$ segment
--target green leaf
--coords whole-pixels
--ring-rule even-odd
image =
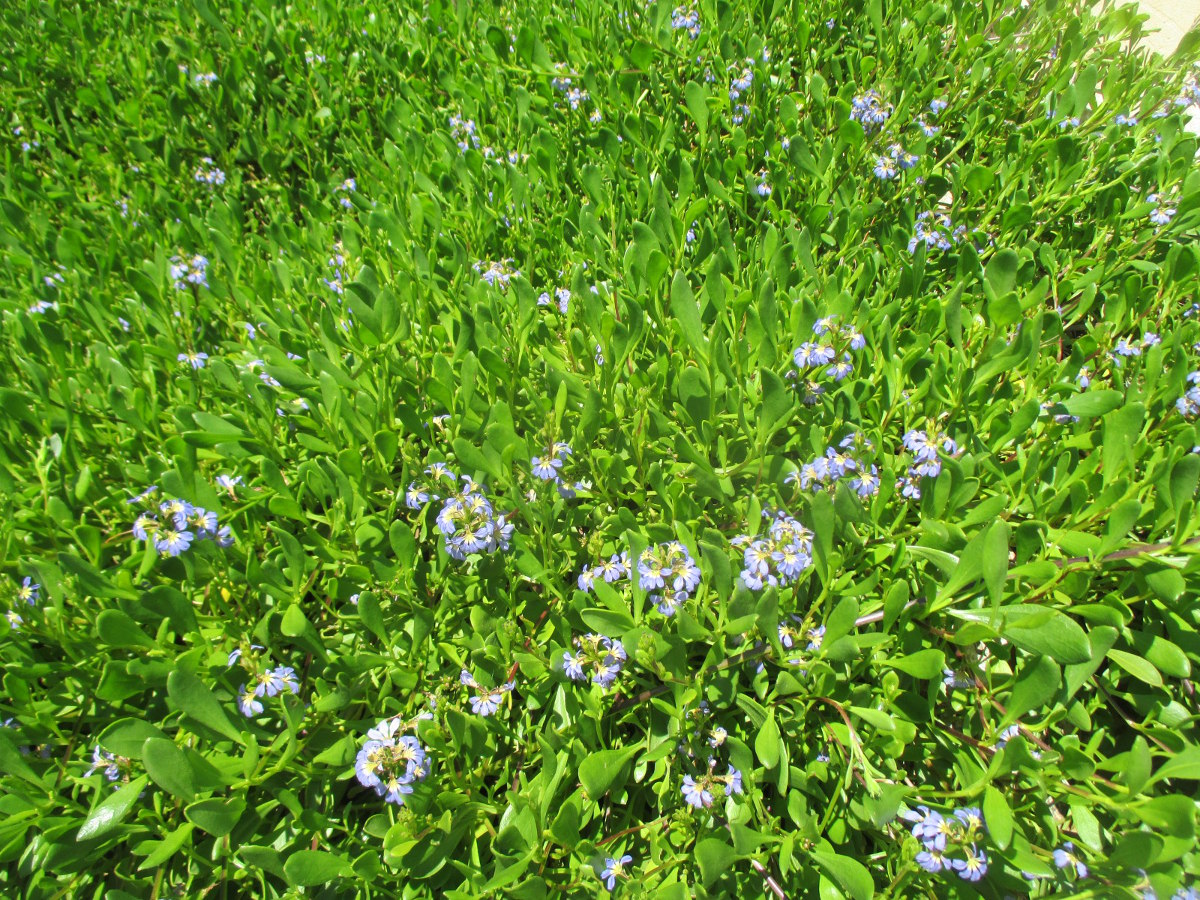
[[[77,833],[76,841],[84,841],[101,837],[119,826],[132,808],[148,781],[147,776],[142,776],[121,787],[115,792],[110,794],[90,812]]]
[[[985,533],[982,557],[982,571],[983,579],[992,603],[999,604],[1008,571],[1009,559],[1009,532],[1007,523],[1001,519],[996,519]]]
[[[1016,607],[1007,607],[1006,612],[1006,624],[1000,628],[1000,635],[1025,650],[1046,655],[1060,663],[1073,664],[1085,662],[1091,658],[1091,648],[1084,630],[1073,619],[1057,610],[1047,608],[1034,615],[1015,618],[1010,611]]]
[[[763,725],[758,730],[754,739],[754,747],[756,755],[767,769],[773,769],[779,764],[781,743],[779,729],[772,709]]]
[[[1032,710],[1040,708],[1052,699],[1057,692],[1062,680],[1058,666],[1047,656],[1038,656],[1021,668],[1015,677],[1005,722],[1010,723]]]
[[[246,809],[246,803],[241,798],[218,798],[214,797],[196,802],[187,807],[184,812],[187,819],[202,830],[215,837],[220,837],[230,833]]]
[[[989,785],[985,790],[982,806],[982,811],[989,835],[999,849],[1006,850],[1012,839],[1014,824],[1012,811],[1003,793],[993,786]]]
[[[167,683],[169,696],[179,709],[195,721],[240,744],[242,740],[241,733],[231,722],[225,710],[213,693],[196,675],[183,670],[175,670],[168,677]]]
[[[156,644],[129,615],[118,609],[107,609],[99,614],[96,625],[97,635],[104,643],[117,647],[131,647],[156,648]]]
[[[703,87],[694,81],[690,81],[685,85],[684,92],[685,105],[696,127],[698,142],[703,149],[707,145],[709,116],[707,105],[707,96]]]
[[[901,671],[920,679],[928,679],[941,676],[945,667],[945,656],[942,650],[934,648],[928,648],[897,658],[886,658],[882,660],[883,664]]]
[[[14,744],[9,736],[4,733],[5,729],[0,729],[0,770],[6,774],[18,777],[41,788],[42,784],[41,779],[25,761],[22,754]]]
[[[186,801],[191,801],[195,796],[194,774],[184,751],[171,741],[159,738],[148,738],[142,748],[141,758],[148,774],[155,783],[169,793]]]
[[[339,855],[324,851],[306,849],[297,851],[287,858],[283,865],[284,875],[291,886],[311,886],[331,883],[354,876],[354,871],[349,861]]]
[[[109,752],[136,760],[140,760],[143,747],[147,739],[152,738],[167,739],[167,735],[155,726],[141,719],[127,718],[117,720],[100,733],[97,742]]]
[[[1093,418],[1104,414],[1120,406],[1125,401],[1122,393],[1115,390],[1094,388],[1090,389],[1062,400],[1058,403],[1068,414],[1085,418]]]
[[[163,839],[159,841],[146,842],[141,849],[150,849],[149,855],[138,865],[138,872],[159,867],[181,849],[191,836],[194,826],[190,823],[184,823],[169,834]]]
[[[868,869],[858,861],[850,857],[823,851],[815,851],[811,854],[813,859],[838,885],[853,900],[871,900],[874,896],[874,882]]]
[[[705,885],[709,885],[715,882],[724,874],[729,871],[736,859],[736,854],[733,847],[716,837],[708,837],[698,842],[695,849],[695,857],[699,865],[702,880]]]
[[[681,328],[684,338],[698,360],[707,360],[707,343],[704,334],[700,312],[687,277],[682,271],[677,271],[672,281],[670,293],[670,309]]]
[[[628,773],[628,765],[640,748],[635,746],[616,750],[604,750],[591,753],[582,763],[579,768],[579,777],[591,800],[595,802],[616,784],[624,781]]]
[[[1131,675],[1152,687],[1163,687],[1163,679],[1157,668],[1144,658],[1128,652],[1111,648],[1105,656]]]
[[[984,275],[985,284],[991,297],[1001,297],[1011,292],[1015,288],[1017,272],[1019,267],[1019,258],[1016,252],[1006,248],[997,252],[987,264]]]

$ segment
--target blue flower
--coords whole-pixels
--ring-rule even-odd
[[[726,791],[729,796],[744,793],[742,773],[731,765],[729,765],[727,774],[724,777],[726,787]]]
[[[922,805],[917,807],[917,811],[909,811],[902,814],[900,818],[912,823],[911,834],[928,847],[941,851],[945,849],[946,832],[943,827],[944,820],[941,814]]]
[[[258,698],[258,694],[256,689],[247,690],[247,686],[244,684],[239,687],[239,709],[245,716],[250,717],[263,713],[263,705]]]
[[[35,606],[39,598],[40,584],[33,583],[30,577],[26,576],[23,580],[21,586],[17,588],[16,596],[19,601],[23,601],[31,606]]]
[[[568,652],[564,652],[563,657],[563,666],[565,674],[573,680],[584,681],[587,677],[583,669],[583,665],[586,659],[582,653],[574,654]]]
[[[177,358],[179,362],[184,362],[190,365],[192,368],[197,370],[205,367],[208,354],[189,351],[187,352],[178,354]]]
[[[217,528],[217,516],[215,512],[208,511],[200,507],[193,507],[186,518],[186,524],[198,532],[215,532]]]
[[[878,491],[880,486],[880,480],[878,476],[876,467],[872,465],[869,472],[861,472],[849,482],[852,489],[861,497],[866,497],[875,495]]]
[[[892,113],[892,104],[884,104],[882,98],[877,91],[872,89],[862,95],[856,96],[852,99],[851,119],[860,122],[868,132],[876,130],[885,123]]]
[[[706,808],[711,806],[713,802],[713,796],[705,780],[697,783],[691,775],[686,775],[683,780],[682,793],[687,804],[696,809]]]
[[[1055,866],[1061,869],[1074,868],[1077,878],[1086,878],[1090,872],[1087,866],[1076,854],[1074,844],[1066,841],[1063,846],[1053,851],[1053,859]]]
[[[932,873],[936,873],[950,867],[951,863],[945,857],[941,851],[934,848],[927,848],[917,854],[915,858],[916,863],[925,870]]]
[[[558,470],[562,467],[562,460],[557,457],[540,458],[535,456],[531,460],[533,474],[540,479],[548,481],[554,481],[558,480],[559,474]]]
[[[606,858],[605,863],[605,867],[600,876],[609,891],[614,890],[617,877],[629,877],[625,871],[625,867],[631,863],[633,859],[631,855],[624,855],[620,859]]]
[[[959,820],[968,832],[983,831],[985,826],[982,814],[980,809],[976,807],[967,807],[954,810],[953,816]]]
[[[943,680],[944,685],[951,690],[956,689],[970,689],[975,687],[975,683],[973,679],[964,676],[951,669],[947,668],[943,670],[944,677]]]
[[[155,548],[161,553],[174,557],[178,556],[190,547],[194,537],[192,531],[172,529],[161,530],[155,538]]]
[[[886,156],[878,156],[872,171],[876,177],[881,180],[891,180],[896,178],[898,174],[898,170],[895,161]]]
[[[831,364],[836,357],[836,352],[832,346],[821,345],[809,342],[805,342],[793,352],[793,358],[796,366],[800,368],[810,368]]]
[[[586,593],[590,592],[597,576],[602,573],[600,569],[585,565],[577,580],[578,589]]]
[[[988,860],[985,852],[974,845],[965,849],[966,856],[963,860],[955,859],[950,864],[963,880],[974,882],[980,881],[987,871]]]

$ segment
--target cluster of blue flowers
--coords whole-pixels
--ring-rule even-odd
[[[509,681],[493,688],[486,688],[479,684],[477,680],[466,668],[460,672],[459,680],[462,685],[474,690],[476,694],[469,699],[473,713],[483,717],[489,717],[497,711],[505,695],[511,693],[515,687],[515,681]]]
[[[213,160],[208,157],[204,157],[201,161],[202,165],[195,170],[194,179],[197,182],[206,184],[212,187],[223,185],[226,179],[225,172],[216,166]]]
[[[568,500],[575,498],[578,491],[587,490],[590,486],[590,482],[579,481],[569,482],[562,477],[563,466],[572,454],[571,446],[564,442],[556,442],[541,456],[536,456],[531,459],[531,472],[538,479],[553,483],[561,497]],[[536,499],[536,492],[530,490],[529,497],[531,501]],[[602,358],[598,358],[598,365],[603,363]]]
[[[744,793],[742,773],[732,765],[728,765],[726,773],[722,775],[716,775],[714,771],[716,764],[715,759],[709,758],[707,771],[698,778],[688,775],[684,776],[681,792],[687,804],[697,810],[713,807],[715,800]]]
[[[674,9],[671,20],[671,27],[676,30],[686,30],[692,40],[697,39],[701,32],[701,23],[699,13],[694,6],[681,6]]]
[[[828,447],[825,454],[804,463],[795,471],[785,476],[785,483],[798,483],[802,490],[814,490],[835,485],[842,478],[848,478],[850,487],[861,497],[870,497],[878,492],[880,481],[876,466],[860,458],[855,458],[855,453],[860,455],[874,449],[873,443],[858,432],[853,432],[841,440],[837,447]]]
[[[902,437],[903,446],[914,456],[914,462],[903,477],[897,480],[897,488],[905,498],[920,499],[921,495],[920,479],[924,477],[935,478],[940,474],[942,466],[941,453],[951,457],[958,452],[958,445],[941,431],[932,439],[925,431],[910,430]]]
[[[800,638],[807,637],[806,651],[811,653],[819,650],[823,642],[825,631],[824,625],[809,630],[802,636],[803,619],[793,614],[778,624],[778,635],[781,645],[786,649],[793,649]]]
[[[387,802],[402,806],[406,795],[413,793],[415,783],[425,779],[429,771],[428,752],[415,736],[403,734],[407,727],[397,718],[384,719],[367,732],[366,739],[355,760],[355,774],[361,784],[376,791]]]
[[[356,179],[352,178],[347,178],[335,189],[335,193],[340,194],[339,203],[341,207],[348,210],[353,208],[353,202],[348,194],[356,193],[357,187]]]
[[[264,665],[255,652],[265,648],[254,644],[244,644],[230,652],[227,664],[231,667],[239,663],[248,675],[248,682],[240,685],[238,691],[238,706],[241,713],[247,717],[263,714],[264,709],[261,698],[277,696],[286,690],[298,695],[300,685],[293,667],[281,666],[271,667]]]
[[[209,263],[208,258],[197,254],[186,260],[177,255],[172,257],[169,271],[176,290],[182,291],[188,289],[189,285],[194,288],[208,287],[207,274]]]
[[[680,541],[670,541],[648,547],[640,554],[636,567],[640,589],[649,592],[649,598],[663,615],[670,616],[693,594],[700,582],[701,572],[687,548]],[[579,590],[589,592],[597,578],[611,585],[632,574],[628,553],[622,552],[595,566],[585,566],[577,580]]]
[[[912,824],[912,835],[922,842],[924,849],[916,855],[916,863],[931,874],[952,869],[964,880],[974,882],[981,880],[988,870],[988,856],[977,844],[986,831],[980,809],[971,807],[956,809],[949,818],[922,805],[915,810],[904,813],[901,818]],[[956,850],[963,854],[962,859],[949,855]]]
[[[889,148],[887,154],[877,156],[873,171],[874,175],[881,180],[891,180],[896,178],[901,170],[907,170],[913,168],[919,160],[919,156],[908,151],[898,144],[894,142]]]
[[[564,315],[567,313],[571,296],[571,291],[565,287],[560,287],[554,290],[553,301],[549,292],[542,292],[537,299],[538,306],[556,306],[559,312]]]
[[[338,241],[333,244],[332,255],[327,264],[333,275],[333,279],[323,279],[328,288],[335,294],[340,296],[344,294],[344,270],[346,263],[342,241]]]
[[[747,58],[747,65],[740,67],[732,64],[729,68],[731,82],[728,94],[732,106],[732,122],[736,125],[742,124],[751,114],[751,108],[741,100],[741,96],[751,89],[755,77],[751,67],[755,61],[751,58]]]
[[[1160,228],[1170,223],[1177,211],[1173,201],[1156,193],[1147,195],[1146,201],[1155,205],[1154,209],[1149,213],[1149,221]]]
[[[37,605],[40,595],[41,585],[33,582],[31,578],[26,576],[23,581],[15,590],[15,599],[17,603],[32,607]],[[14,609],[9,608],[5,613],[5,618],[12,630],[19,630],[24,621],[23,617]]]
[[[463,560],[471,553],[492,553],[509,549],[514,527],[505,514],[497,514],[482,485],[465,475],[461,477],[462,487],[445,498],[436,520],[447,553],[456,560]],[[405,494],[405,505],[410,509],[418,509],[431,500],[441,500],[440,496],[414,483],[410,484]],[[424,472],[437,480],[447,479],[451,485],[457,485],[458,477],[442,463],[433,463]]]
[[[931,212],[927,210],[917,215],[913,237],[909,240],[908,249],[910,253],[915,252],[918,245],[923,244],[929,249],[948,251],[958,242],[967,229],[962,225],[955,226],[948,214]]]
[[[739,535],[730,542],[735,547],[745,546],[743,557],[743,569],[740,576],[742,583],[751,590],[757,591],[769,586],[785,586],[795,581],[812,563],[812,532],[783,510],[773,513],[764,509],[763,517],[771,520],[766,535]]]
[[[121,787],[116,782],[127,783],[130,779],[130,774],[132,770],[132,759],[101,749],[103,748],[97,743],[93,749],[92,764],[82,777],[88,777],[97,771],[101,771],[109,782],[113,782],[112,787],[115,789]]]
[[[573,643],[578,649],[576,653],[565,651],[563,655],[563,668],[566,675],[574,681],[585,681],[590,680],[606,689],[614,683],[627,659],[627,654],[621,641],[597,634],[589,633],[580,638],[576,637]]]
[[[818,319],[813,326],[813,332],[820,340],[804,343],[793,351],[793,361],[798,371],[806,376],[815,370],[823,369],[825,374],[836,382],[842,381],[854,371],[851,352],[863,349],[866,345],[865,336],[851,325],[837,325],[836,314]],[[805,401],[811,403],[825,391],[825,387],[818,381],[806,377],[804,384],[806,391]],[[796,377],[796,373],[789,373],[789,377]]]
[[[512,258],[499,261],[477,262],[473,265],[474,269],[488,285],[498,287],[503,291],[507,290],[512,279],[521,275],[520,271],[514,268]]]
[[[1181,415],[1188,419],[1193,419],[1200,416],[1200,370],[1190,372],[1187,378],[1189,387],[1183,396],[1177,399],[1176,406]]]
[[[590,94],[586,89],[575,86],[573,78],[565,73],[568,69],[565,63],[556,63],[555,68],[560,74],[552,79],[552,87],[564,96],[571,110],[577,110],[585,103],[590,100]]]
[[[229,526],[219,526],[216,513],[194,505],[182,499],[163,500],[156,509],[152,507],[143,510],[135,519],[131,529],[133,537],[138,540],[152,542],[158,552],[171,556],[178,556],[190,548],[195,541],[211,540],[223,548],[231,546],[234,542]],[[152,488],[138,497],[126,502],[132,503],[145,502],[156,489]]]
[[[460,150],[465,153],[469,147],[479,148],[480,143],[475,122],[469,119],[464,119],[454,113],[448,118],[452,137]]]
[[[626,551],[619,554],[613,554],[608,561],[595,566],[585,566],[577,579],[577,584],[580,590],[586,593],[590,591],[596,579],[599,578],[605,582],[611,584],[616,582],[630,574],[630,563]]]
[[[700,582],[701,571],[686,547],[680,541],[671,541],[648,547],[640,554],[637,565],[640,589],[650,592],[649,598],[663,615],[670,616],[694,593]]]
[[[884,102],[880,94],[872,88],[864,94],[856,96],[852,99],[851,119],[859,122],[868,133],[880,129],[891,116],[893,109],[892,105]]]

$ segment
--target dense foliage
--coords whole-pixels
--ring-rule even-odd
[[[1017,5],[959,0],[614,2],[410,3],[14,0],[3,7],[0,349],[0,666],[0,879],[5,897],[474,896],[1148,897],[1194,897],[1200,709],[1190,677],[1200,658],[1200,324],[1200,173],[1188,117],[1200,99],[1190,40],[1171,62],[1139,51],[1137,11],[1035,0]]]

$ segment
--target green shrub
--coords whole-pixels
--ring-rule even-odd
[[[0,566],[3,570],[0,880],[8,897],[531,897],[612,893],[651,897],[1193,897],[1200,748],[1192,665],[1199,662],[1200,173],[1187,115],[1200,99],[1191,41],[1169,62],[1135,49],[1143,21],[1132,8],[951,2],[536,3],[134,2],[26,1],[3,10],[0,298]]]

